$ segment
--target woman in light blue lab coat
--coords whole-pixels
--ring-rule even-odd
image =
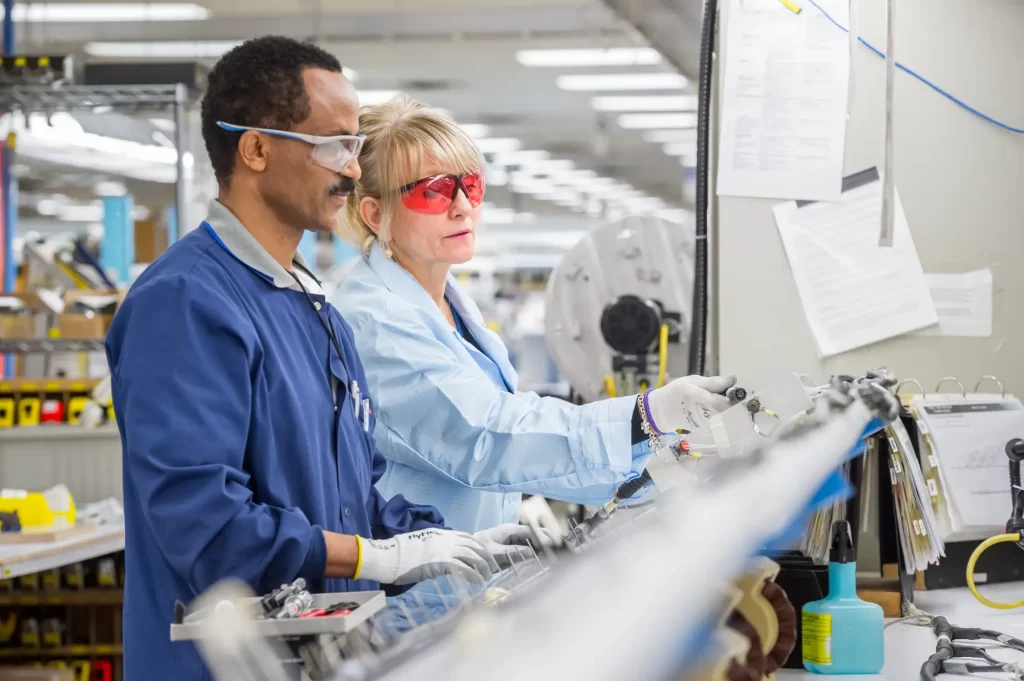
[[[650,436],[686,428],[730,406],[724,394],[733,378],[682,377],[647,393],[581,405],[517,390],[517,377],[501,338],[486,327],[478,307],[448,273],[451,265],[465,263],[473,257],[485,190],[484,161],[472,139],[442,113],[402,96],[384,105],[362,108],[359,131],[366,136],[359,160],[363,174],[346,208],[342,234],[362,247],[363,257],[350,269],[333,301],[352,328],[376,407],[376,441],[389,464],[377,488],[386,498],[398,494],[438,507],[451,528],[471,532],[517,520],[522,492],[589,504],[606,503],[623,483],[639,476],[651,455]]]

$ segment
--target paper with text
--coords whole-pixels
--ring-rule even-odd
[[[986,268],[962,274],[925,274],[926,279],[938,316],[939,322],[938,326],[922,330],[918,333],[932,335],[979,337],[988,337],[992,336],[993,320],[993,279],[991,270]]]
[[[858,179],[857,186],[844,191],[839,202],[791,202],[775,206],[773,210],[805,315],[822,358],[831,356],[935,324],[938,318],[897,192],[894,244],[891,248],[878,246],[878,227],[881,217],[882,185],[875,171],[867,171],[847,179]]]
[[[797,16],[780,3],[734,0],[730,8],[726,52],[717,192],[722,195],[814,200],[837,200],[841,192],[849,78],[850,52],[846,34],[837,30],[820,11],[803,11]],[[822,7],[844,25],[848,25],[849,9],[847,0],[817,0]]]
[[[954,395],[914,396],[913,406],[928,428],[936,457],[953,503],[954,533],[971,533],[978,530],[990,531],[1004,526],[1010,514],[1012,504],[1005,444],[1024,433],[1024,408],[1016,398],[996,395],[978,394],[964,397]]]

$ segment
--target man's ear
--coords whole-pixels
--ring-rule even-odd
[[[240,136],[238,147],[238,153],[243,163],[252,170],[256,172],[263,172],[266,168],[270,150],[268,142],[260,133],[253,131],[246,131]]]
[[[380,209],[381,207],[380,200],[372,197],[365,197],[361,199],[359,207],[360,214],[363,220],[376,235],[380,226],[381,213]]]

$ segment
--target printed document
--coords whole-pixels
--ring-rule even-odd
[[[938,316],[939,325],[919,332],[928,335],[987,337],[992,336],[993,320],[993,279],[991,270],[987,268],[961,274],[929,274],[925,275]]]
[[[850,64],[850,50],[846,34],[835,28],[821,12],[810,6],[797,15],[778,2],[771,3],[734,0],[730,6],[726,53],[717,191],[719,195],[837,201],[841,192]],[[819,4],[843,25],[849,25],[848,0],[818,0]]]
[[[817,345],[820,357],[827,357],[936,324],[938,318],[900,201],[896,194],[896,221],[893,247],[879,247],[877,238],[882,208],[882,184],[875,168],[846,178],[839,203],[791,202],[774,206],[774,214],[807,320]]]
[[[1024,408],[1016,398],[987,394],[973,394],[966,396],[946,395],[914,396],[913,405],[930,433],[935,455],[953,503],[954,531],[958,533],[1000,528],[1007,522],[1012,506],[1008,473],[1008,459],[1005,453],[1006,442],[1024,433]]]

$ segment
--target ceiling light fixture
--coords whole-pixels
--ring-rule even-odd
[[[697,138],[697,131],[695,127],[690,129],[660,130],[652,130],[644,133],[644,140],[653,143],[662,144],[682,142],[695,142]]]
[[[697,123],[697,114],[693,113],[631,113],[619,116],[618,121],[619,126],[626,129],[666,129],[695,128]]]
[[[618,48],[519,50],[514,56],[518,63],[530,67],[564,67],[649,65],[661,63],[661,55],[654,48]]]
[[[692,155],[696,154],[696,143],[695,141],[691,143],[687,142],[672,143],[664,145],[662,148],[663,153],[669,156],[675,156]]]
[[[489,126],[483,124],[471,123],[459,124],[459,127],[468,135],[473,138],[484,138],[488,136],[490,132]]]
[[[129,3],[110,2],[94,3],[62,2],[64,3],[21,3],[14,6],[12,13],[14,22],[41,23],[120,22],[189,21],[199,21],[208,19],[212,13],[207,8],[195,3],[165,3],[161,2]],[[0,17],[5,16],[5,12],[0,8]]]
[[[551,156],[547,151],[541,150],[519,150],[514,152],[495,154],[494,163],[498,165],[509,166],[525,166],[530,164],[548,160]]]
[[[566,91],[626,91],[667,90],[686,89],[688,82],[685,76],[675,73],[640,73],[630,74],[597,74],[561,75],[556,78],[556,86]]]
[[[638,95],[634,96],[600,96],[592,98],[591,105],[596,111],[611,112],[689,112],[697,110],[697,97],[692,95]]]
[[[480,153],[489,154],[493,153],[498,154],[506,154],[518,151],[522,145],[520,140],[513,138],[484,138],[474,140]]]
[[[393,90],[361,90],[357,92],[360,106],[374,106],[384,104],[394,98],[400,92]]]

